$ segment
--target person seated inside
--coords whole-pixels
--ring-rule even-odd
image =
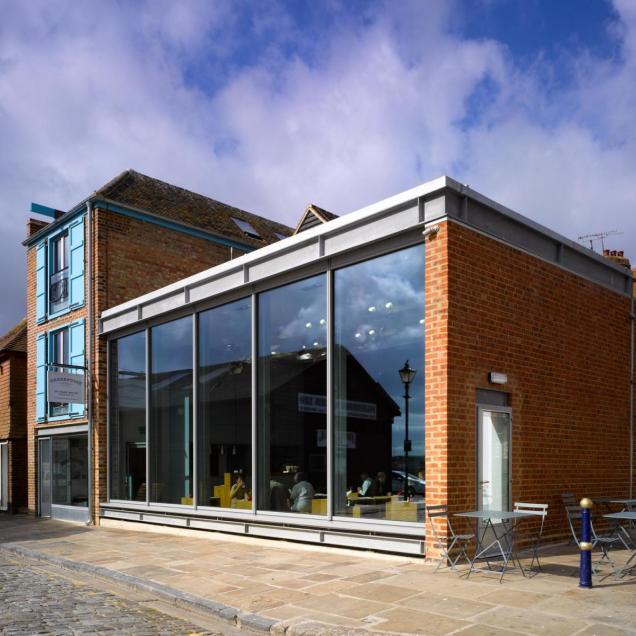
[[[368,473],[361,473],[361,478],[362,486],[358,490],[359,496],[363,497],[366,496],[373,496],[369,492],[369,488],[371,488],[373,481]]]
[[[282,511],[286,512],[290,510],[289,503],[289,491],[282,481],[282,473],[278,473],[272,474],[270,481],[270,510],[275,511]]]
[[[386,496],[388,493],[388,489],[386,473],[380,470],[377,474],[375,481],[375,496]]]
[[[243,472],[241,471],[236,471],[236,479],[230,490],[230,501],[233,502],[237,500],[245,500],[249,499],[249,494],[248,489],[245,482]]]
[[[298,471],[294,477],[294,485],[291,491],[291,510],[296,512],[311,513],[312,505],[312,501],[315,495],[315,490],[311,483],[307,481],[307,475],[303,472]]]

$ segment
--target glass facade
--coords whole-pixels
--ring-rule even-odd
[[[193,374],[193,349],[192,316],[186,317],[153,327],[150,334],[151,346],[150,411],[149,430],[150,502],[192,505],[193,489],[193,428],[192,424]]]
[[[252,376],[251,299],[245,299],[203,312],[198,317],[198,489],[198,505],[245,509],[252,509],[251,380]]]
[[[146,346],[145,331],[115,340],[110,344],[110,367],[112,371],[110,389],[110,498],[134,501],[146,501]]]
[[[414,247],[353,265],[334,272],[334,514],[346,516],[413,521],[423,520],[424,477],[424,256],[422,246]],[[409,418],[409,434],[407,438],[404,414],[404,388],[398,372],[407,359],[420,374],[410,387]]]
[[[258,418],[257,436],[259,453],[259,496],[257,501],[259,510],[326,515],[327,491],[326,444],[327,319],[326,306],[326,275],[321,275],[262,293],[258,298]]]
[[[268,290],[259,294],[149,328],[150,375],[145,376],[145,331],[111,341],[110,468],[111,498],[230,509],[238,513],[264,512],[354,520],[422,523],[425,492],[424,403],[424,248],[421,244]],[[407,360],[417,372],[409,390],[408,435],[406,426],[404,389],[399,372]],[[146,450],[144,392],[149,391],[150,406]],[[140,452],[136,469],[131,465],[129,441]],[[149,459],[149,485],[144,484],[144,453]],[[196,423],[193,419],[193,382],[196,386]],[[193,351],[195,324],[197,351]]]

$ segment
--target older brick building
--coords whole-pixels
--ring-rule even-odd
[[[0,511],[18,512],[26,509],[27,497],[26,463],[27,465],[26,378],[27,331],[25,319],[0,338]]]
[[[448,504],[451,514],[460,510],[509,509],[516,500],[548,503],[547,537],[564,537],[567,530],[560,494],[569,491],[581,496],[632,496],[634,472],[632,377],[633,324],[631,271],[512,211],[445,176],[340,218],[304,215],[302,231],[285,240],[104,311],[100,323],[109,345],[110,493],[101,507],[101,517],[433,555],[431,528],[423,513],[424,504]],[[416,371],[406,401],[400,373],[407,359]],[[143,449],[133,463],[129,450],[136,445]],[[126,487],[137,470],[136,488]]]
[[[32,211],[53,217],[52,223],[30,220],[27,241],[27,313],[28,333],[27,388],[28,458],[28,509],[41,515],[80,521],[96,519],[97,503],[106,499],[106,377],[105,342],[98,337],[96,327],[100,313],[105,309],[288,236],[293,230],[264,218],[129,170],[93,193],[66,213],[33,204]],[[67,392],[80,389],[81,399]]]

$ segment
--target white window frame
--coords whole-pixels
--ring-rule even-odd
[[[9,483],[8,464],[8,442],[0,442],[0,510],[4,511],[8,510],[8,501],[9,497],[8,488]]]

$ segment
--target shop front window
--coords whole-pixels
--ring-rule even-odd
[[[88,507],[88,454],[87,435],[77,435],[69,437],[52,437],[52,503],[58,505]]]
[[[192,505],[193,500],[192,387],[193,378],[192,361],[192,316],[186,317],[156,326],[151,329],[151,359],[149,455],[150,459],[150,502]]]
[[[259,510],[323,515],[327,513],[326,444],[326,370],[327,332],[326,275],[320,275],[262,293],[258,300],[258,416],[259,486],[257,503]]]
[[[110,395],[110,478],[111,498],[146,502],[146,359],[145,332],[141,332],[110,342],[110,368],[111,372]]]
[[[198,435],[197,456],[198,505],[252,510],[252,485],[251,466],[252,462],[251,389],[252,374],[251,327],[251,299],[244,299],[200,313],[198,319],[199,366],[198,371]]]
[[[337,270],[334,274],[334,509],[336,515],[358,518],[403,521],[423,521],[425,488],[424,453],[424,249],[419,245]],[[408,441],[406,435],[404,413],[404,387],[398,374],[407,359],[418,372],[410,388]],[[405,447],[410,448],[405,472]]]

